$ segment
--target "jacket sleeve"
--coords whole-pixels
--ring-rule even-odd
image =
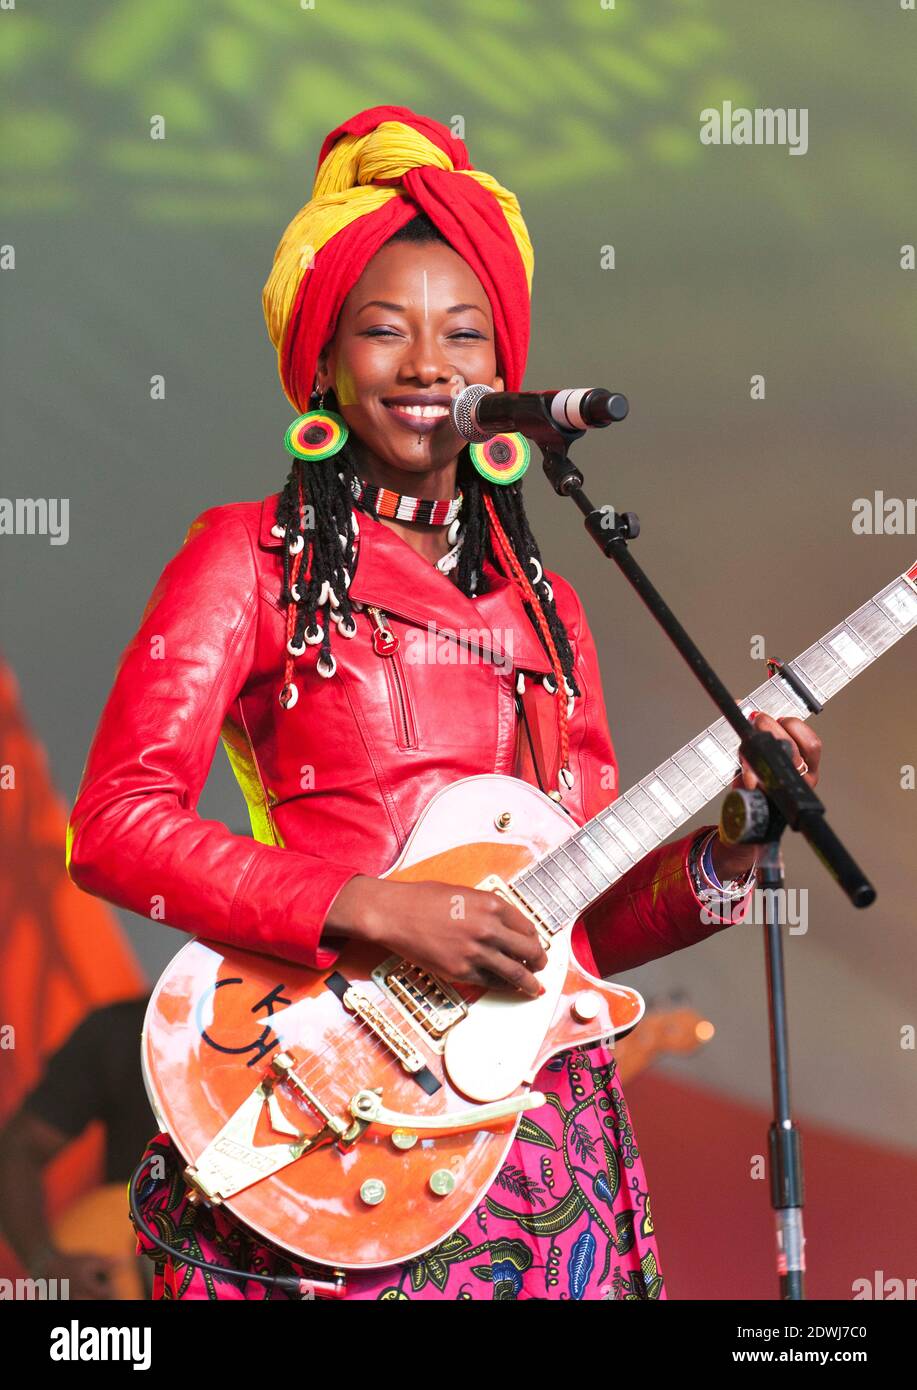
[[[687,865],[691,849],[713,826],[707,825],[650,852],[622,876],[583,916],[582,923],[600,975],[606,976],[628,970],[698,942],[732,924],[744,921],[751,899],[752,884],[744,900],[734,906],[732,917],[719,916],[699,900]],[[578,625],[571,637],[576,655],[577,680],[583,693],[582,710],[585,726],[580,744],[578,773],[583,783],[583,804],[587,820],[594,817],[618,796],[618,766],[610,735],[595,644],[581,601],[573,590],[578,612]]]
[[[338,952],[318,945],[324,919],[338,891],[361,869],[237,835],[220,822],[201,819],[195,809],[211,766],[224,717],[247,680],[255,655],[259,600],[253,543],[241,516],[230,506],[209,508],[191,524],[182,549],[168,562],[146,606],[139,629],[122,655],[85,764],[67,829],[66,860],[68,875],[77,886],[132,911],[209,940],[266,952],[323,970],[334,963]]]

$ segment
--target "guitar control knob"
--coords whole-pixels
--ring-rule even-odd
[[[594,1021],[598,1016],[602,1006],[602,997],[595,991],[587,990],[578,992],[571,1004],[571,1014],[576,1021],[586,1023]]]
[[[413,1147],[417,1143],[418,1135],[405,1129],[393,1129],[391,1136],[392,1145],[401,1150],[407,1150]]]
[[[376,1205],[383,1201],[386,1194],[386,1188],[382,1179],[368,1178],[362,1183],[360,1189],[360,1196],[363,1202],[368,1205]]]
[[[456,1181],[454,1173],[448,1169],[434,1170],[429,1180],[430,1189],[436,1196],[447,1196],[455,1189]]]

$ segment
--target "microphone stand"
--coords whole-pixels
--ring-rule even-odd
[[[794,767],[784,741],[754,727],[632,555],[626,543],[639,535],[640,520],[633,512],[616,513],[611,507],[596,508],[583,491],[583,475],[568,457],[569,446],[586,432],[558,426],[544,406],[542,419],[526,420],[525,432],[542,450],[544,472],[557,495],[571,498],[584,516],[584,527],[608,559],[613,560],[740,739],[739,750],[758,777],[762,790],[732,792],[724,801],[722,825],[727,842],[761,843],[764,847],[757,871],[764,893],[766,912],[765,950],[774,1114],[769,1133],[771,1203],[776,1216],[779,1299],[792,1302],[804,1298],[803,1170],[801,1140],[790,1111],[789,1053],[780,909],[786,898],[780,839],[787,826],[803,836],[856,908],[868,906],[877,896],[873,887],[825,820],[825,807]],[[821,707],[796,674],[780,663],[778,672],[815,714]]]

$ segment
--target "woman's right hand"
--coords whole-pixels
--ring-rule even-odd
[[[547,957],[534,926],[520,911],[495,893],[436,881],[402,882],[357,875],[338,892],[326,917],[322,944],[328,944],[327,935],[339,934],[376,943],[395,952],[444,979],[490,987],[512,987],[531,998],[544,992],[534,973],[546,967]]]

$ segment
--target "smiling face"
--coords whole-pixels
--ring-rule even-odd
[[[453,494],[456,462],[465,442],[453,427],[447,411],[455,390],[475,382],[503,390],[503,380],[497,376],[492,312],[486,293],[471,267],[445,242],[392,242],[375,254],[344,302],[333,337],[319,357],[317,379],[321,390],[333,389],[337,405],[348,426],[358,471],[365,481],[422,497],[441,497]]]

